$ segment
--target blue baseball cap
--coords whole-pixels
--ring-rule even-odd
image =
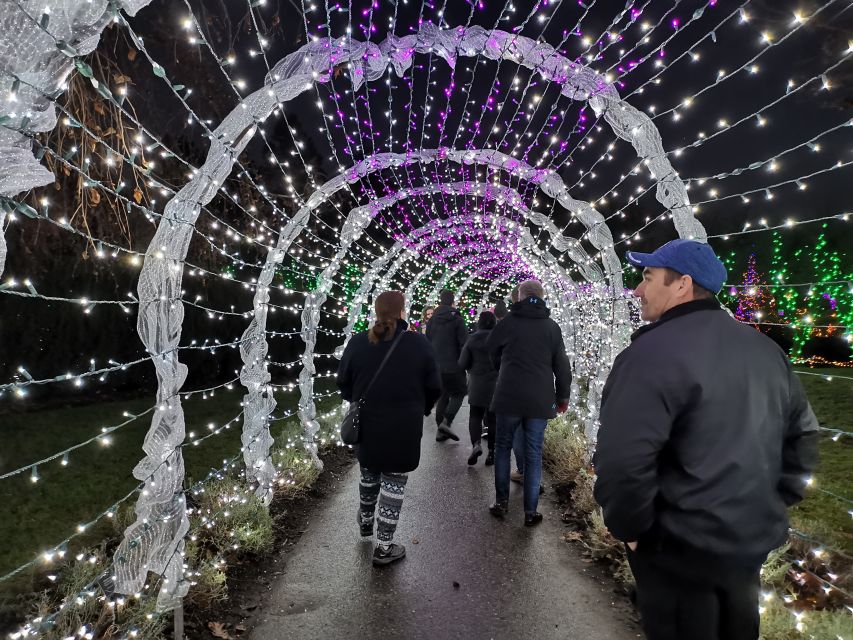
[[[626,252],[626,258],[631,264],[638,267],[669,268],[683,275],[689,275],[696,284],[715,294],[719,293],[727,277],[727,271],[725,267],[708,244],[689,239],[677,239],[664,244],[652,253]]]

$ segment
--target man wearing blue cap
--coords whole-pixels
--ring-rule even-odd
[[[595,499],[603,507],[604,521],[613,535],[626,543],[645,631],[649,640],[756,640],[759,634],[759,570],[769,551],[784,543],[788,534],[787,508],[802,499],[807,478],[816,465],[818,423],[785,353],[765,335],[731,317],[715,299],[727,276],[725,267],[706,243],[675,239],[649,254],[627,252],[628,262],[643,269],[643,281],[633,293],[640,301],[642,318],[650,323],[634,332],[630,346],[617,357],[603,391],[599,434],[594,460],[596,471]]]

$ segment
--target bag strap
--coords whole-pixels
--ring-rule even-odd
[[[361,403],[373,384],[376,380],[384,367],[392,353],[406,331],[400,332],[393,342],[390,348],[383,359],[378,368],[357,402]]]

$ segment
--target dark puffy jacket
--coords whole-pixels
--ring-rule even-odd
[[[597,477],[594,495],[603,508],[605,523],[614,536],[624,541],[640,540],[640,546],[668,540],[707,553],[758,566],[768,552],[786,541],[788,525],[786,507],[802,499],[806,476],[816,467],[818,423],[785,353],[768,337],[730,317],[715,300],[698,300],[672,308],[657,322],[640,328],[632,338],[632,344],[617,357],[603,391],[601,423],[594,460]]]
[[[459,311],[455,308],[445,305],[439,305],[435,310],[426,327],[426,335],[434,347],[440,373],[458,373],[462,371],[458,363],[459,357],[468,335],[466,325]]]
[[[406,330],[407,326],[401,319],[398,323],[397,333],[405,332],[397,346],[367,394],[360,412],[361,438],[357,452],[359,462],[368,469],[377,472],[411,472],[419,465],[423,417],[429,414],[440,393],[440,382],[432,346],[423,335]],[[342,356],[337,376],[337,383],[343,398],[349,401],[360,398],[391,346],[391,341],[370,344],[367,332],[356,334],[349,342]]]
[[[571,378],[570,365],[559,326],[552,320],[544,301],[538,298],[530,297],[512,305],[510,314],[496,325],[487,341],[487,348],[494,366],[499,372],[491,409],[496,414],[533,418],[551,418],[556,416],[556,403],[569,399]]]
[[[497,379],[497,372],[493,366],[486,347],[486,342],[492,330],[478,330],[469,337],[464,346],[458,362],[459,366],[469,372],[468,381],[468,401],[471,406],[490,408]]]

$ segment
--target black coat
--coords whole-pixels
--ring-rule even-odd
[[[512,305],[511,313],[496,325],[487,341],[487,348],[493,364],[499,372],[491,409],[496,414],[533,418],[552,418],[556,416],[556,403],[569,400],[571,379],[570,363],[565,349],[561,331],[557,323],[550,319],[550,312],[542,299],[531,297]]]
[[[356,451],[360,464],[373,472],[396,472],[401,473],[413,471],[419,464],[423,422],[423,416],[428,415],[440,394],[440,382],[432,346],[423,335],[406,330],[407,324],[401,320],[398,324],[397,333],[405,332],[397,346],[364,399],[360,413],[360,442]],[[369,343],[367,331],[352,337],[345,350],[338,369],[337,382],[343,398],[350,401],[360,398],[390,347],[391,340],[373,344]]]
[[[445,305],[439,305],[435,310],[426,327],[426,335],[434,347],[440,373],[458,373],[464,370],[458,365],[458,360],[468,336],[466,325],[459,311],[455,308]]]
[[[485,407],[490,407],[498,375],[489,357],[486,347],[486,342],[492,330],[478,330],[469,337],[464,346],[458,362],[459,366],[469,372],[468,381],[468,401],[470,406]]]
[[[597,477],[594,495],[603,508],[605,524],[617,539],[651,545],[669,541],[757,567],[769,551],[786,541],[788,524],[786,508],[803,498],[804,479],[816,466],[818,423],[785,353],[770,338],[730,317],[715,300],[699,300],[676,306],[657,322],[640,328],[632,337],[632,344],[617,356],[603,391],[601,421],[594,461]]]

